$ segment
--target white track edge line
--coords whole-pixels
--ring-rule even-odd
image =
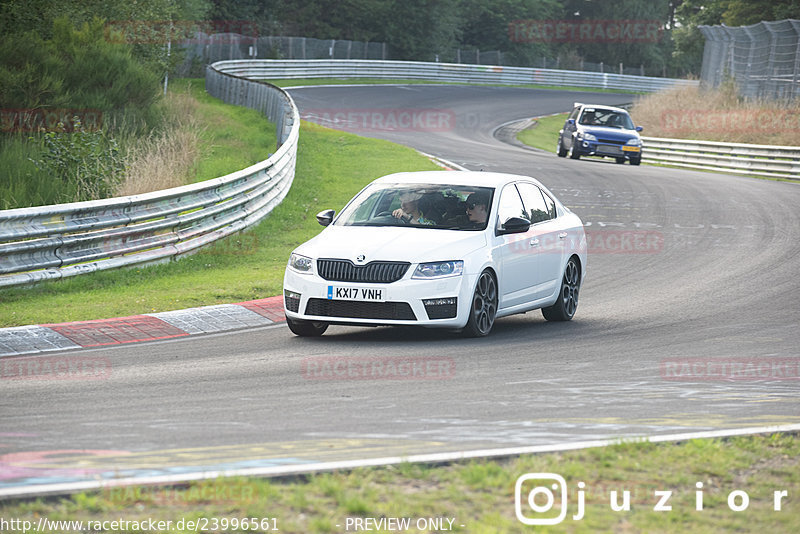
[[[261,477],[301,475],[324,471],[345,470],[358,468],[391,465],[402,463],[443,463],[468,459],[516,456],[530,454],[557,452],[600,447],[629,442],[674,442],[692,439],[705,439],[782,432],[800,431],[800,424],[789,424],[673,434],[586,441],[548,445],[434,453],[356,460],[337,461],[217,471],[202,471],[172,475],[84,481],[71,483],[53,484],[0,489],[0,499],[22,498],[61,494],[131,485],[172,485],[224,477],[250,476]]]

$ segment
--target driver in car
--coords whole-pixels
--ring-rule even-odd
[[[416,192],[405,192],[400,195],[401,207],[393,211],[392,215],[396,218],[412,224],[427,225],[431,225],[436,224],[434,220],[426,218],[419,205],[419,201],[423,194]]]

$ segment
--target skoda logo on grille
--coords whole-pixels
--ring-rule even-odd
[[[365,255],[361,254],[362,255],[357,256],[356,261],[358,263],[364,263],[365,259]]]

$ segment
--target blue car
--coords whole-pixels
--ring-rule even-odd
[[[571,159],[578,159],[582,156],[612,157],[619,164],[624,164],[627,159],[632,166],[641,164],[642,142],[639,134],[643,127],[634,125],[628,112],[623,109],[609,106],[577,103],[559,133],[557,153],[560,158],[569,155]]]

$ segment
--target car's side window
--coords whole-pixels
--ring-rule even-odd
[[[575,107],[569,116],[568,119],[577,119],[578,115],[580,111],[580,106],[576,106],[578,107]]]
[[[498,229],[508,219],[512,217],[519,217],[528,219],[526,212],[519,194],[515,186],[511,183],[502,190],[498,208]]]
[[[533,224],[547,220],[552,219],[552,212],[546,204],[541,189],[532,183],[517,183],[517,187],[522,197],[527,217]]]
[[[544,192],[545,191],[540,190],[543,198],[544,198],[545,204],[547,206],[547,210],[550,215],[550,218],[555,219],[557,216],[557,209],[554,200]]]

